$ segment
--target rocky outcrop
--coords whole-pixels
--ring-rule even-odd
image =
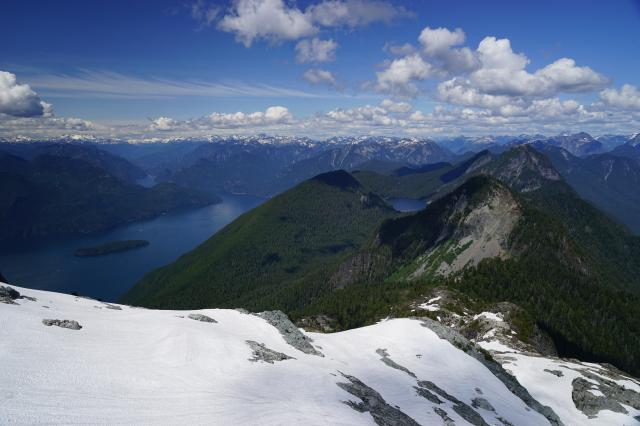
[[[328,333],[335,331],[337,321],[333,318],[321,314],[313,316],[300,318],[296,323],[297,326],[306,330],[307,331],[315,331],[319,332]]]
[[[640,410],[640,394],[634,391],[609,380],[603,378],[586,370],[582,370],[581,374],[587,378],[576,377],[572,382],[572,398],[575,405],[578,409],[591,418],[595,417],[600,411],[605,410],[627,414],[628,410],[623,405],[629,406],[634,408]]]
[[[68,320],[48,319],[42,319],[42,323],[47,326],[55,326],[68,329],[75,330],[79,330],[83,328],[77,321],[73,320]]]
[[[560,419],[550,407],[544,406],[534,398],[530,394],[523,386],[498,363],[489,356],[488,357],[486,351],[482,351],[472,343],[456,331],[436,321],[426,318],[420,318],[422,326],[429,328],[441,338],[448,341],[455,346],[459,348],[483,364],[515,395],[523,401],[527,406],[541,414],[554,426],[564,425]]]
[[[283,353],[275,351],[265,346],[264,344],[249,340],[246,341],[252,350],[252,358],[249,358],[249,361],[255,362],[259,362],[259,361],[268,363],[273,364],[276,362],[282,361],[294,358]]]
[[[15,304],[14,300],[21,298],[21,296],[19,292],[8,286],[0,286],[0,303],[11,304]]]
[[[286,343],[292,346],[303,353],[322,357],[324,355],[313,347],[312,340],[303,334],[290,320],[282,311],[275,310],[273,311],[266,311],[259,313],[253,314],[263,319],[278,330],[283,337]]]
[[[421,389],[429,391],[431,395],[438,394],[440,397],[453,403],[453,410],[465,420],[475,426],[490,426],[484,420],[481,415],[468,405],[448,393],[430,381],[419,381],[417,389]],[[437,402],[432,399],[428,398],[431,402],[441,403],[443,402],[436,397],[441,402]]]
[[[369,412],[377,425],[384,426],[420,426],[415,420],[397,408],[388,404],[379,393],[351,375],[341,374],[350,382],[346,383],[337,383],[338,386],[361,400],[361,402],[347,401],[343,402],[359,412]]]
[[[405,367],[398,364],[391,359],[386,349],[376,349],[376,353],[381,356],[381,361],[390,367],[406,373],[412,377],[416,378],[415,374]]]
[[[218,322],[214,319],[208,316],[201,314],[189,314],[188,317],[189,318],[193,320],[210,323],[216,323]]]

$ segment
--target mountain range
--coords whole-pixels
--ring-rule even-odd
[[[219,201],[218,197],[178,186],[172,183],[162,183],[149,188],[138,185],[134,182],[147,174],[121,157],[114,156],[91,146],[55,145],[38,145],[24,158],[0,150],[0,241],[34,240],[102,231],[128,222],[150,218],[171,210],[204,206]]]
[[[124,303],[159,308],[245,307],[252,310],[281,309],[299,320],[320,315],[329,317],[340,330],[371,324],[391,314],[398,316],[410,315],[409,305],[424,292],[435,287],[452,288],[487,303],[507,301],[520,305],[555,341],[562,354],[611,363],[637,374],[640,343],[638,316],[640,296],[640,239],[580,197],[565,181],[549,159],[528,145],[515,147],[498,156],[484,152],[460,164],[424,172],[427,176],[437,174],[440,182],[434,192],[434,179],[425,179],[425,192],[432,192],[427,208],[415,214],[399,214],[384,203],[384,190],[392,181],[420,174],[380,175],[375,187],[359,176],[340,171],[320,175],[299,185],[239,218],[199,247],[169,265],[147,275],[122,298]]]

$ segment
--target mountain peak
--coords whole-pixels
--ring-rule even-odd
[[[343,170],[338,170],[325,173],[318,175],[311,179],[313,181],[321,182],[327,185],[336,187],[344,190],[349,189],[355,189],[360,187],[361,185],[358,180],[354,178],[351,174]]]
[[[518,145],[507,151],[499,157],[484,170],[487,173],[506,183],[511,187],[521,192],[529,192],[540,188],[546,181],[560,181],[561,177],[548,158],[528,145]]]

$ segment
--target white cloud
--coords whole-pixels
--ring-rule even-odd
[[[422,31],[418,39],[422,45],[424,51],[427,56],[435,56],[450,49],[451,47],[463,44],[465,40],[465,33],[459,28],[457,28],[453,31],[441,27],[436,29],[432,29],[426,26]]]
[[[326,27],[335,27],[344,26],[353,28],[360,26],[365,26],[375,22],[380,22],[389,23],[397,19],[412,16],[412,14],[402,7],[398,7],[386,1],[374,0],[326,0],[316,5],[312,5],[307,8],[306,12],[314,22]]]
[[[295,40],[315,35],[321,28],[344,27],[353,28],[368,25],[375,22],[381,22],[388,23],[399,18],[413,16],[407,10],[401,7],[397,7],[386,1],[378,0],[325,0],[317,4],[310,5],[303,11],[294,5],[290,6],[282,0],[234,0],[228,14],[222,17],[218,24],[218,28],[224,31],[235,33],[236,39],[247,47],[251,46],[255,40],[264,39],[274,43],[284,40]]]
[[[629,84],[625,84],[618,90],[614,88],[603,90],[600,94],[601,100],[607,105],[616,108],[634,110],[640,110],[640,90],[636,87]]]
[[[385,43],[382,50],[394,56],[405,56],[413,54],[416,52],[416,48],[412,45],[410,43],[406,43],[401,45],[390,43]]]
[[[52,113],[51,105],[42,101],[36,93],[29,85],[17,83],[17,79],[15,75],[4,71],[0,71],[0,114],[5,114],[19,117],[50,116]]]
[[[379,91],[391,93],[398,95],[414,96],[418,93],[418,88],[413,82],[417,80],[424,80],[433,75],[434,71],[432,65],[424,61],[421,56],[417,54],[407,56],[391,61],[384,70],[376,73],[377,77],[377,83],[376,87]]]
[[[422,31],[418,39],[422,46],[423,55],[435,64],[443,74],[462,73],[470,71],[478,67],[478,55],[466,47],[455,47],[464,43],[466,36],[463,30],[458,28],[453,31],[441,27],[436,29],[426,27]]]
[[[324,84],[331,86],[337,86],[336,80],[334,76],[330,71],[319,69],[309,69],[303,74],[303,78],[308,82],[315,85]]]
[[[168,131],[174,129],[177,123],[174,119],[166,117],[159,117],[159,118],[152,120],[152,124],[150,126],[150,130]]]
[[[299,63],[318,62],[330,62],[335,60],[335,52],[338,46],[338,45],[333,39],[323,40],[315,37],[309,40],[303,40],[297,43],[295,49],[297,54],[296,58]]]
[[[281,0],[235,0],[231,8],[231,13],[223,17],[218,25],[221,30],[235,33],[237,40],[243,43],[246,47],[250,47],[255,39],[263,38],[275,42],[282,40],[293,40],[312,35],[316,33],[318,29],[304,12],[294,7],[289,7]]]
[[[214,112],[209,115],[188,120],[178,120],[167,117],[160,117],[152,121],[152,123],[147,129],[151,131],[191,133],[196,132],[210,132],[223,129],[230,129],[267,128],[271,126],[290,124],[293,120],[293,116],[286,107],[280,106],[270,106],[266,110],[247,113],[243,112],[228,113]]]
[[[522,53],[514,53],[508,39],[497,39],[493,37],[487,37],[479,44],[478,51],[481,64],[481,68],[471,73],[469,77],[471,84],[481,92],[486,94],[536,98],[549,97],[562,93],[588,92],[602,88],[608,83],[608,79],[587,67],[578,67],[572,59],[562,58],[538,70],[532,74],[524,69],[530,60]]]
[[[406,113],[410,111],[413,107],[411,103],[405,102],[397,102],[389,99],[385,99],[380,103],[380,107],[381,107],[390,112],[397,113]]]

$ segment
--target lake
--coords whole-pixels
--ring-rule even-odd
[[[392,198],[387,200],[392,206],[395,210],[402,212],[410,212],[422,210],[426,207],[426,202],[421,200],[405,198]]]
[[[115,301],[149,271],[169,263],[194,248],[241,214],[264,202],[264,198],[245,196],[222,195],[222,203],[194,210],[167,214],[148,221],[138,222],[119,227],[107,232],[88,236],[76,237],[17,247],[9,253],[0,254],[0,272],[10,281],[19,286],[66,293],[72,292],[108,301]],[[94,246],[116,240],[148,240],[151,245],[129,251],[94,257],[75,257],[74,252],[77,248]]]

